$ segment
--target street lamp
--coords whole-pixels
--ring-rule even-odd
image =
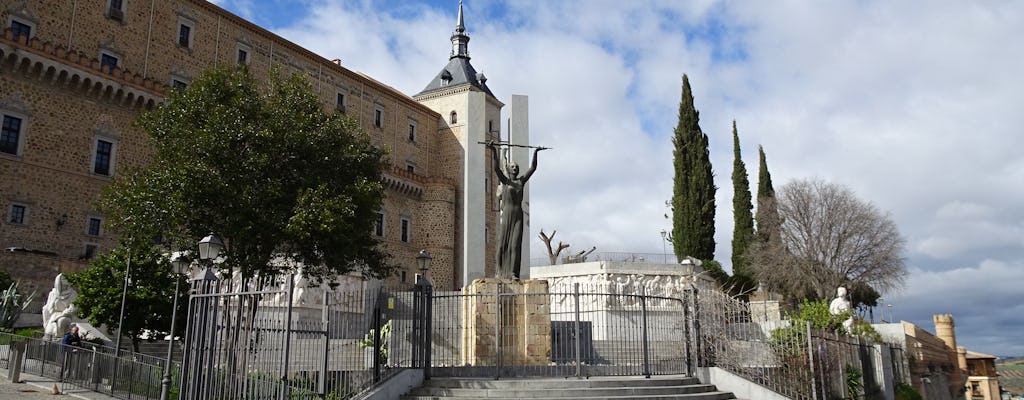
[[[173,269],[173,273],[175,280],[175,288],[170,331],[167,355],[164,368],[164,375],[162,380],[160,400],[169,400],[169,390],[172,379],[171,374],[171,369],[173,354],[174,336],[176,321],[176,315],[180,286],[180,275],[189,269],[190,263],[181,252],[173,252],[170,258]]]
[[[431,262],[432,258],[427,250],[421,250],[416,257],[417,265],[420,272],[425,274],[428,271],[430,262]]]
[[[199,258],[203,260],[212,260],[218,257],[224,246],[223,241],[212,233],[200,240],[198,244],[199,248]]]
[[[667,264],[668,263],[667,258],[667,254],[666,245],[668,232],[664,229],[663,228],[660,232],[662,238],[663,250],[663,262]]]

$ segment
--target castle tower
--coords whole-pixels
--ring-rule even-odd
[[[466,33],[462,4],[460,0],[457,23],[450,39],[452,46],[447,65],[413,98],[441,115],[437,131],[441,152],[439,169],[446,178],[458,183],[459,191],[456,196],[455,241],[456,272],[454,277],[455,287],[462,287],[474,280],[493,275],[495,268],[495,239],[498,207],[494,195],[496,186],[486,148],[481,142],[501,140],[501,110],[504,104],[496,98],[486,84],[487,79],[471,65],[468,47],[469,37]]]
[[[936,336],[946,344],[949,360],[949,364],[953,367],[949,377],[950,393],[957,393],[964,385],[966,380],[965,372],[967,368],[966,361],[966,353],[962,359],[958,353],[958,346],[956,345],[955,328],[955,324],[951,314],[937,314],[933,316],[933,321],[935,325]]]

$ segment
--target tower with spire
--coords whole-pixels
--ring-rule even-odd
[[[441,114],[438,133],[442,148],[453,149],[442,156],[442,169],[448,179],[460,183],[457,195],[456,216],[455,287],[464,286],[477,279],[493,276],[496,267],[498,212],[499,206],[495,197],[498,183],[490,169],[490,158],[481,142],[503,140],[501,112],[505,104],[498,100],[487,85],[487,78],[471,65],[468,45],[470,38],[466,30],[463,5],[460,0],[456,25],[450,38],[452,47],[447,63],[413,99]],[[508,114],[511,140],[518,144],[526,144],[526,96],[512,96],[512,109]],[[511,159],[527,166],[526,161],[520,161],[518,154],[510,154]],[[523,254],[529,254],[528,240],[524,240]],[[529,261],[527,256],[522,269],[529,271]],[[525,232],[529,235],[527,214]],[[523,208],[529,203],[526,196]]]

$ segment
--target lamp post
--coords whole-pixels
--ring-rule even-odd
[[[131,266],[131,249],[129,246],[126,250],[127,257],[124,282],[123,283],[121,308],[118,323],[115,345],[115,358],[118,358],[121,347],[122,330],[124,319],[125,309]],[[116,363],[115,365],[115,373],[116,371]]]
[[[176,322],[176,313],[178,305],[179,292],[180,288],[180,275],[188,270],[190,263],[181,252],[174,252],[171,256],[171,262],[173,269],[173,273],[175,280],[175,286],[173,306],[172,310],[171,323],[167,355],[164,368],[164,374],[161,385],[161,389],[160,400],[168,400],[170,385],[172,380],[171,373],[171,368],[173,355],[174,337]]]
[[[414,366],[423,368],[424,379],[430,379],[430,353],[431,339],[430,341],[432,310],[432,284],[427,276],[432,256],[425,250],[421,250],[416,257],[417,267],[420,272],[416,275],[414,305],[414,334],[417,345],[414,353]]]
[[[660,232],[662,238],[663,250],[663,263],[668,264],[667,258],[667,254],[666,245],[668,232],[664,229],[663,228]]]

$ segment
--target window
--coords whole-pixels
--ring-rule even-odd
[[[182,23],[179,27],[178,42],[178,46],[189,48],[191,44],[191,27]]]
[[[13,34],[14,41],[19,42],[21,37],[31,38],[32,26],[26,23],[16,20],[12,20],[11,23],[10,28]]]
[[[176,88],[183,88],[187,87],[187,83],[181,80],[177,79],[172,79],[171,87]]]
[[[96,141],[93,171],[96,174],[109,176],[111,173],[113,161],[113,142],[101,139],[97,139]]]
[[[3,115],[2,129],[0,129],[0,152],[16,155],[19,154],[23,119],[9,115]]]
[[[237,51],[237,55],[236,62],[238,64],[248,64],[249,62],[249,54],[248,50],[239,48]]]
[[[12,204],[9,210],[9,216],[8,221],[13,224],[23,225],[27,224],[28,216],[28,210],[27,206],[20,204]]]
[[[88,220],[87,230],[87,234],[91,236],[100,236],[101,232],[102,220],[103,219],[92,217]]]
[[[101,71],[105,71],[108,73],[113,73],[114,68],[118,66],[119,61],[118,57],[105,53],[101,53],[100,60],[100,67]]]
[[[346,112],[345,99],[345,95],[342,93],[337,93],[336,96],[336,107],[339,112],[344,113]]]
[[[494,133],[493,122],[493,120],[488,120],[488,133]]]
[[[374,126],[378,128],[382,128],[383,124],[383,110],[379,108],[375,110],[374,117]]]
[[[410,242],[410,220],[406,218],[401,218],[401,233],[400,237],[401,241],[406,243]]]
[[[403,271],[400,272],[400,276],[401,282],[406,282],[407,278],[407,272],[403,270]]]
[[[407,164],[407,166],[406,170],[411,174],[415,174],[415,166],[412,164]]]
[[[108,6],[107,13],[108,18],[118,21],[124,21],[124,0],[109,0]]]
[[[98,251],[99,247],[95,244],[87,243],[84,246],[82,255],[79,258],[79,260],[86,260],[93,259]]]
[[[415,123],[411,123],[409,124],[408,137],[408,141],[413,142],[417,141],[416,140],[416,125]]]
[[[192,49],[194,45],[194,40],[195,22],[191,19],[187,17],[179,15],[178,19],[177,44],[180,47],[187,49]]]
[[[458,114],[454,111],[451,111],[450,116],[450,124],[456,124],[458,120],[457,115]]]
[[[384,236],[384,225],[385,217],[384,213],[378,212],[376,220],[374,224],[374,232],[375,236],[382,237]]]

